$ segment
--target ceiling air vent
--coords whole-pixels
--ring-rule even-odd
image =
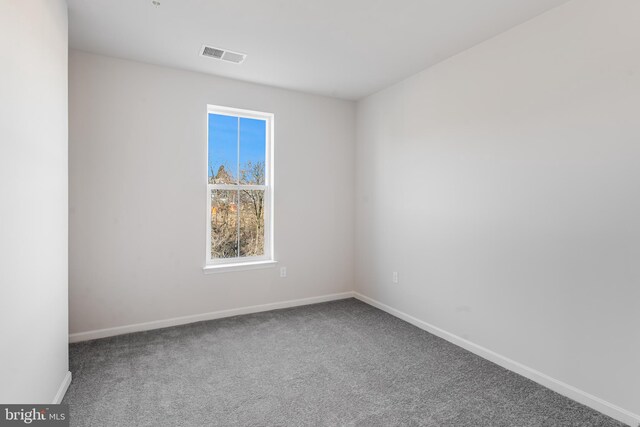
[[[201,51],[200,56],[207,57],[221,60],[238,64],[242,63],[246,59],[246,54],[235,52],[214,47],[205,45],[203,45]]]

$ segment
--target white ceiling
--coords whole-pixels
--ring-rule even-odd
[[[70,44],[72,48],[124,58],[208,73],[242,80],[348,99],[357,99],[377,91],[567,1],[563,0],[160,0],[161,6],[155,7],[150,0],[68,0],[70,23]],[[201,45],[205,44],[249,54],[244,64],[238,65],[198,56]]]

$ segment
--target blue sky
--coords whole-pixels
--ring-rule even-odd
[[[238,160],[237,145],[237,138],[238,126],[240,126],[240,163],[241,167],[249,161],[255,163],[259,161],[265,163],[265,143],[266,121],[257,119],[241,118],[216,114],[209,114],[208,169],[209,176],[211,176],[211,169],[216,174],[221,164],[235,178],[238,172],[237,164]]]

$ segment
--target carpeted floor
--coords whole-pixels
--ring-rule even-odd
[[[340,301],[223,319],[75,344],[70,346],[70,361],[73,380],[63,403],[70,404],[71,426],[366,426],[623,426],[611,419],[357,300]]]

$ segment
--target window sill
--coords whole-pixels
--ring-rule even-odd
[[[274,260],[267,260],[265,261],[259,261],[239,263],[212,265],[208,265],[203,268],[203,273],[206,274],[224,273],[227,272],[260,269],[271,268],[276,266],[278,262]]]

